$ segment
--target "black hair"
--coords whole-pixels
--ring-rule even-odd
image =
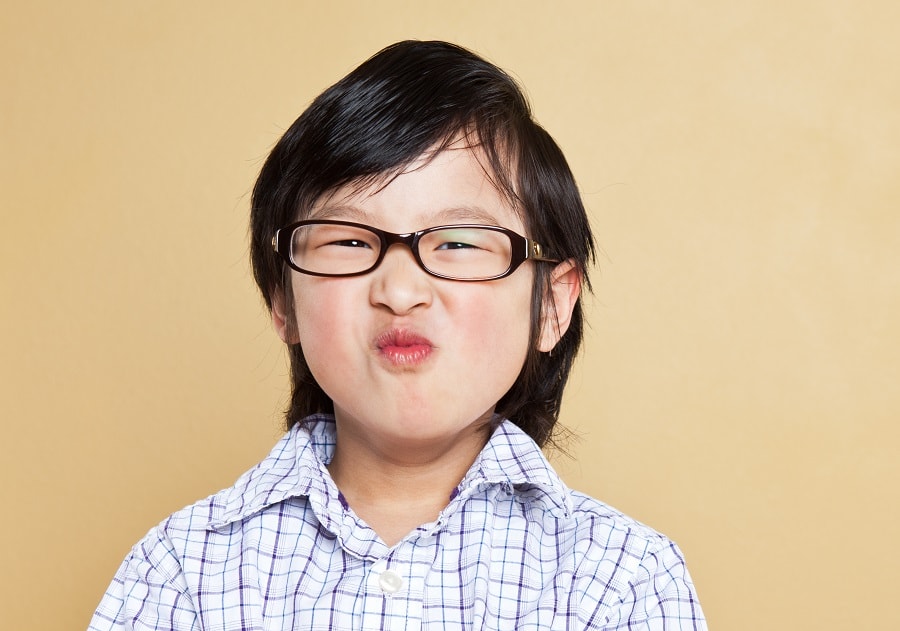
[[[589,289],[588,268],[594,258],[594,243],[585,209],[570,169],[558,145],[532,118],[530,107],[521,89],[507,73],[466,49],[444,42],[403,41],[385,48],[317,97],[283,135],[264,163],[252,194],[251,223],[251,261],[255,279],[270,311],[277,296],[285,301],[285,312],[293,314],[289,270],[273,250],[271,240],[276,230],[305,216],[321,197],[349,183],[363,186],[390,177],[435,147],[441,150],[462,135],[484,152],[488,174],[521,215],[528,235],[544,246],[544,256],[573,262]],[[536,348],[545,312],[543,300],[550,298],[550,264],[536,264],[532,301],[530,350],[516,382],[497,404],[496,413],[516,423],[542,447],[551,439],[559,414],[563,390],[583,336],[583,311],[580,297],[574,309],[570,326],[551,353],[540,353]],[[333,413],[333,403],[311,374],[299,343],[289,344],[293,393],[285,416],[288,428],[317,412]]]

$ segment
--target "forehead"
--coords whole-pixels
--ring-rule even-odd
[[[499,187],[491,173],[489,162],[481,149],[457,142],[442,149],[426,152],[398,171],[363,183],[352,183],[338,188],[318,201],[311,210],[309,217],[345,219],[369,224],[392,231],[408,231],[448,223],[473,223],[502,226],[521,232],[524,228],[523,222],[509,195]]]

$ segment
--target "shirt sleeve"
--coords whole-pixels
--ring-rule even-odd
[[[605,625],[600,627],[606,631],[707,631],[707,626],[681,551],[673,542],[664,539],[661,546],[649,548],[622,597],[619,606],[612,609]]]
[[[153,630],[198,631],[200,626],[196,610],[189,594],[185,577],[170,542],[160,528],[152,532],[141,542],[135,546],[123,562],[98,607],[90,623],[89,631],[148,631]]]

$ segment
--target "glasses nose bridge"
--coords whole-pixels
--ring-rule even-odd
[[[383,242],[383,250],[380,258],[383,259],[386,255],[388,250],[392,245],[397,244],[405,245],[412,254],[415,261],[422,269],[428,272],[423,263],[419,255],[418,248],[418,242],[424,231],[408,233],[393,233],[385,231],[380,231]]]
[[[417,255],[416,249],[417,251],[418,240],[422,232],[404,233],[401,234],[382,231],[382,235],[385,242],[385,251],[393,244],[405,244],[413,253]]]

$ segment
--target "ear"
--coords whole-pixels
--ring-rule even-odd
[[[286,302],[283,289],[277,289],[273,295],[271,313],[274,329],[283,342],[289,343],[288,326],[290,314],[287,313],[285,302]]]
[[[560,263],[552,270],[549,291],[544,295],[540,336],[537,345],[537,350],[541,352],[550,352],[569,328],[573,311],[580,295],[582,280],[582,276],[574,260],[570,259]]]

